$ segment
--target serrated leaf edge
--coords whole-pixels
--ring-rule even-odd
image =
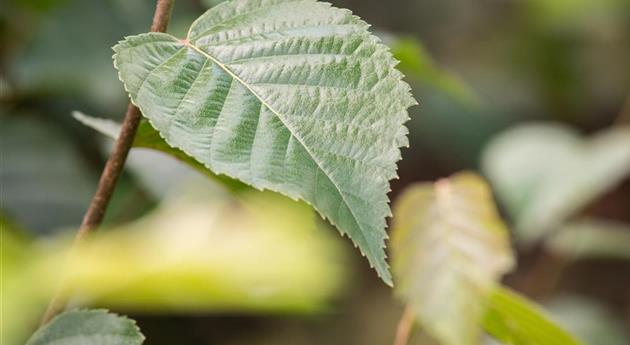
[[[76,309],[72,309],[59,314],[58,314],[47,323],[47,325],[51,325],[57,320],[65,316],[70,313],[80,313],[101,314],[110,315],[117,318],[129,323],[132,327],[137,333],[141,339],[141,343],[145,342],[146,338],[138,326],[136,320],[123,315],[112,312],[107,309],[101,308],[94,309],[82,308],[78,308]],[[44,330],[46,328],[42,327],[32,336]]]
[[[131,93],[123,79],[117,61],[118,47],[125,43],[129,38],[153,35],[162,35],[167,36],[185,47],[189,47],[215,63],[233,78],[237,80],[245,87],[279,119],[295,139],[301,144],[318,167],[332,183],[351,213],[355,222],[360,229],[362,228],[353,210],[349,206],[337,183],[332,179],[327,171],[322,168],[321,164],[310,151],[298,135],[286,123],[280,114],[274,109],[246,83],[225,65],[212,56],[189,42],[190,31],[196,22],[202,18],[203,14],[191,23],[185,39],[181,40],[169,34],[152,32],[126,36],[112,47],[114,53],[112,57],[115,68],[118,72],[118,78],[123,84],[125,90],[129,97]],[[410,85],[403,80],[405,74],[394,68],[401,62],[392,55],[391,50],[380,38],[369,31],[370,25],[348,9],[335,7],[332,3],[314,0],[310,2],[319,2],[327,5],[332,9],[347,13],[360,24],[365,26],[366,38],[371,39],[385,51],[389,59],[394,62],[389,67],[393,69],[394,76],[399,82],[403,82],[408,98],[407,102],[402,104],[408,109],[419,104],[412,94]],[[382,274],[368,256],[348,234],[335,225],[341,235],[348,238],[355,248],[359,249],[362,256],[366,258],[371,268],[375,270],[378,276],[390,287],[394,287],[389,266],[387,260],[386,242],[389,238],[387,231],[388,225],[387,220],[382,231],[383,236],[380,247],[382,251],[384,265]],[[258,187],[239,179],[242,182],[260,191],[268,190],[282,194],[295,201],[302,201],[317,211],[322,218],[332,224],[332,220],[321,212],[308,200],[291,196],[281,192],[262,187]],[[398,163],[402,158],[401,147],[409,148],[409,141],[405,140],[406,145],[397,146],[397,158],[395,162],[395,175],[387,181],[399,179],[398,172]],[[230,175],[213,170],[205,163],[198,160],[182,148],[178,148],[187,155],[194,159],[215,174],[222,175],[232,178]],[[388,190],[386,194],[387,210],[386,218],[392,218],[391,200],[387,194],[391,191],[391,183],[388,183]],[[395,138],[407,137],[409,131],[405,124],[410,118],[407,111],[407,117],[401,125],[404,130]],[[156,129],[161,138],[168,144],[173,147],[160,131]],[[205,12],[225,6],[227,1]],[[130,96],[130,102],[143,111]],[[368,248],[372,256],[377,257],[371,248]],[[152,120],[147,118],[151,125],[156,128]],[[361,231],[361,236],[365,239],[365,235]]]

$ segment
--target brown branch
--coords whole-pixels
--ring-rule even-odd
[[[404,311],[402,316],[398,323],[397,329],[395,337],[394,345],[407,345],[409,340],[415,319],[413,312],[410,306],[407,306]]]
[[[79,230],[75,238],[74,247],[83,241],[85,237],[95,230],[101,224],[121,173],[138,128],[142,116],[138,108],[130,103],[123,121],[120,134],[116,142],[113,150],[102,172],[97,189],[85,214]],[[150,31],[159,32],[165,32],[168,24],[175,0],[157,0],[157,3]],[[63,287],[54,295],[40,324],[44,325],[63,310],[67,301],[68,291]]]
[[[150,30],[154,32],[165,32],[168,25],[175,0],[157,0],[157,4],[152,23]]]

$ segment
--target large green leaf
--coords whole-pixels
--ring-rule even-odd
[[[573,130],[564,126],[545,124],[528,124],[507,131],[499,136],[490,143],[484,154],[483,163],[484,170],[510,213],[514,217],[518,239],[527,244],[546,235],[549,231],[554,230],[570,217],[622,181],[630,172],[630,129],[622,127],[604,131],[586,140]]]
[[[500,276],[512,267],[513,259],[506,230],[497,213],[488,187],[479,176],[469,173],[463,173],[437,182],[435,186],[425,183],[409,187],[396,203],[392,244],[393,256],[393,271],[396,282],[396,294],[411,307],[419,321],[426,331],[444,344],[453,345],[477,344],[481,330],[479,324],[485,310],[487,300]]]
[[[574,345],[581,344],[578,340],[554,323],[539,306],[507,288],[496,288],[491,295],[489,307],[483,320],[483,325],[487,332],[505,344],[520,345]]]
[[[384,255],[385,217],[390,215],[388,203],[389,180],[396,177],[396,163],[400,158],[399,147],[407,145],[407,108],[415,103],[395,66],[396,62],[383,44],[368,32],[368,25],[350,12],[313,0],[238,0],[223,3],[209,10],[192,24],[187,37],[181,40],[167,34],[151,33],[128,37],[115,46],[114,63],[133,103],[137,105],[169,145],[180,149],[216,173],[230,176],[260,189],[270,189],[310,203],[359,247],[385,282],[392,283]]]
[[[35,333],[27,343],[27,345],[73,345],[77,344],[88,345],[139,345],[143,343],[144,337],[136,326],[134,321],[108,312],[104,310],[77,310],[64,313],[56,317],[49,323]]]

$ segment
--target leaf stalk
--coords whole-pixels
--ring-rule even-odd
[[[398,323],[394,342],[393,345],[407,345],[409,340],[415,319],[415,317],[411,307],[407,305],[403,313],[401,318]]]

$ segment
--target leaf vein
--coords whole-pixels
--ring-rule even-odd
[[[243,80],[226,66],[211,55],[193,45],[188,45],[192,48],[215,63],[224,70],[245,87],[269,109],[283,124],[291,134],[300,144],[304,148],[311,158],[321,171],[331,182],[341,197],[344,203],[350,212],[352,219],[357,225],[359,229],[364,230],[364,228],[356,216],[355,212],[346,198],[345,194],[339,186],[337,182],[333,179],[328,171],[324,169],[323,165],[311,151],[308,146],[304,143],[302,138],[298,136],[296,132],[287,122],[279,112],[274,109]],[[377,256],[369,242],[365,236],[364,231],[358,231],[359,235],[368,246],[367,250],[376,258]]]

